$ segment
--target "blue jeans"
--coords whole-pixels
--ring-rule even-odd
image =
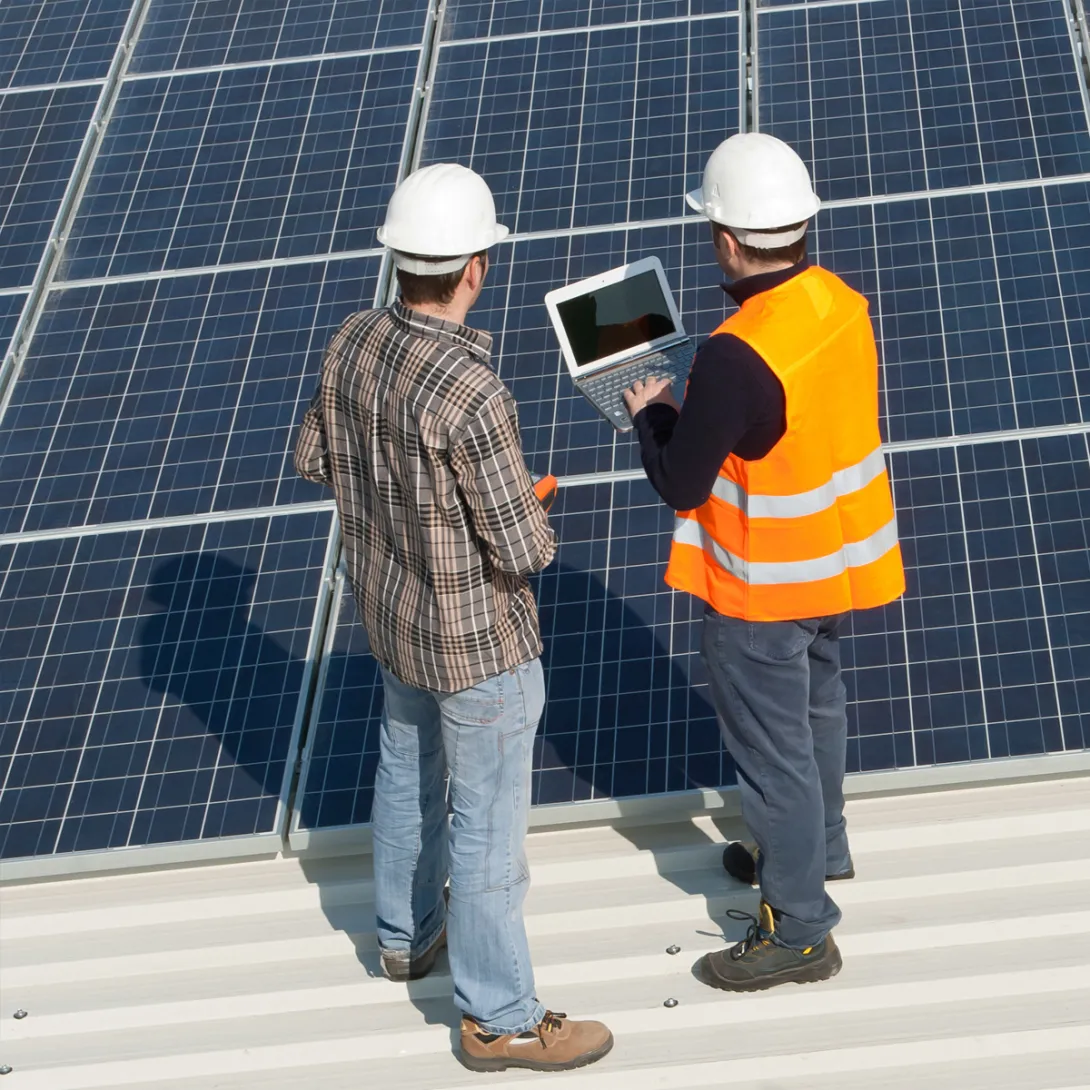
[[[449,959],[457,1007],[477,1020],[487,1033],[514,1034],[537,1025],[545,1008],[538,1002],[521,908],[530,882],[524,844],[528,820],[533,742],[544,707],[544,679],[539,658],[451,695],[411,688],[383,669],[384,702],[372,821],[378,942],[383,949],[419,951],[429,946],[446,923]],[[450,906],[444,910],[443,887],[450,876]],[[451,815],[448,828],[448,772]]]
[[[843,810],[847,728],[845,687],[842,680],[838,631],[843,615],[801,621],[747,622],[707,610],[704,616],[702,654],[726,747],[737,767],[743,818],[759,847],[758,876],[763,899],[780,912],[776,936],[784,945],[801,948],[817,944],[840,921],[841,913],[825,890],[825,875],[846,872],[851,862]]]

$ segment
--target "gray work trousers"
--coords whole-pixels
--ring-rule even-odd
[[[719,614],[709,608],[704,615],[702,653],[725,744],[737,767],[743,817],[759,848],[758,877],[763,899],[777,911],[776,937],[787,946],[802,948],[817,944],[840,921],[841,912],[825,890],[825,875],[845,872],[851,864],[843,808],[843,784],[846,756],[846,694],[841,674],[838,628],[845,615],[797,621],[748,622]]]

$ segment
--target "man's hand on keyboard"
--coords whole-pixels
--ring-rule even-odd
[[[632,419],[648,404],[659,403],[668,405],[680,412],[680,406],[672,394],[670,379],[652,376],[643,381],[636,381],[631,388],[624,392],[623,397]]]

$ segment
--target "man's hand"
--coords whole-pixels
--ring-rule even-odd
[[[670,380],[652,376],[645,381],[636,381],[631,389],[625,391],[623,396],[625,404],[630,414],[633,419],[646,406],[653,403],[666,404],[680,412],[680,407],[672,393]]]

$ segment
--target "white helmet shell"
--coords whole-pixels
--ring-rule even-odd
[[[794,150],[781,140],[763,133],[745,133],[731,136],[715,149],[705,167],[702,187],[686,195],[688,204],[714,222],[730,228],[743,244],[767,249],[790,244],[803,236],[806,227],[770,234],[756,234],[808,220],[819,210],[821,202],[814,192],[806,165]]]
[[[396,267],[421,275],[453,272],[464,266],[471,255],[486,249],[508,236],[508,228],[497,223],[493,196],[486,182],[477,173],[461,165],[441,163],[419,169],[404,179],[390,199],[384,224],[378,231],[378,240],[391,251]],[[442,261],[423,261],[415,254],[447,259]]]

